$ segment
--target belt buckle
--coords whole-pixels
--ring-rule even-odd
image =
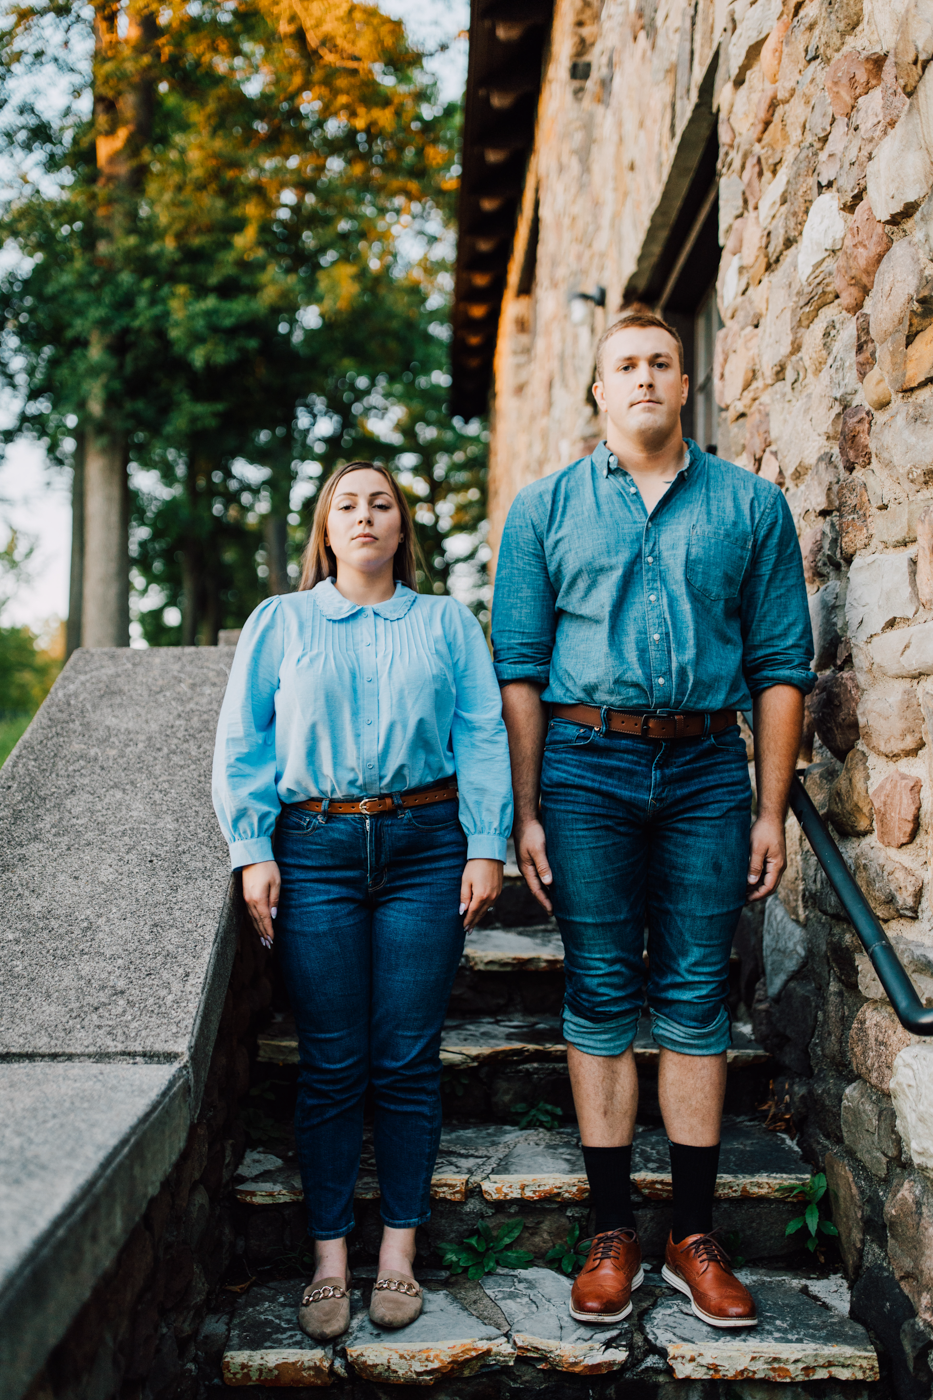
[[[378,802],[379,798],[373,798],[369,797],[359,801],[359,810],[361,814],[367,815],[371,815],[369,804],[372,802]],[[375,808],[374,811],[379,809]]]

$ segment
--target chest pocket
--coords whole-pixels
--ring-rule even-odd
[[[693,588],[708,598],[718,600],[732,599],[738,596],[748,565],[751,549],[751,534],[740,530],[722,531],[694,524],[691,529],[686,566],[687,579]]]

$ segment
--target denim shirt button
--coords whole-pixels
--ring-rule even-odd
[[[658,679],[658,684],[660,685],[664,685],[666,680],[662,677]]]
[[[653,601],[652,602],[656,601],[656,595],[650,593],[649,597],[649,601]]]
[[[656,642],[660,641],[660,634],[653,634],[653,640]]]
[[[648,555],[646,561],[648,564],[652,564],[654,562],[653,557],[653,556]]]

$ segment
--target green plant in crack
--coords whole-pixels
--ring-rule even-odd
[[[806,1229],[807,1237],[804,1242],[807,1249],[822,1260],[821,1246],[827,1242],[819,1236],[838,1237],[838,1230],[831,1220],[824,1217],[821,1210],[829,1203],[826,1198],[827,1182],[825,1174],[821,1172],[813,1175],[805,1186],[790,1186],[779,1188],[779,1192],[793,1200],[807,1201],[803,1214],[791,1220],[786,1227],[784,1235],[789,1236],[801,1229]]]
[[[463,1097],[470,1082],[470,1071],[454,1066],[443,1066],[441,1070],[440,1090],[452,1093],[458,1097]]]
[[[559,1126],[559,1121],[563,1114],[563,1110],[558,1106],[541,1101],[533,1105],[522,1103],[515,1105],[514,1112],[519,1115],[518,1127],[523,1128],[542,1128],[550,1130]]]
[[[585,1263],[587,1256],[586,1242],[580,1242],[581,1228],[579,1223],[575,1223],[571,1228],[564,1242],[553,1246],[545,1256],[545,1263],[559,1272],[570,1275],[581,1268]]]
[[[485,1221],[481,1221],[476,1232],[464,1238],[461,1244],[443,1244],[439,1246],[443,1263],[453,1274],[466,1273],[470,1279],[479,1279],[488,1274],[496,1272],[498,1267],[523,1269],[529,1267],[534,1256],[526,1250],[514,1250],[509,1247],[524,1229],[524,1221],[516,1219],[506,1222],[495,1233]]]

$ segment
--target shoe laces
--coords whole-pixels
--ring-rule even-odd
[[[697,1262],[702,1262],[707,1265],[716,1263],[731,1273],[731,1259],[717,1236],[720,1232],[718,1228],[710,1232],[699,1236],[684,1248],[686,1252],[693,1253]]]
[[[636,1240],[636,1232],[629,1227],[621,1227],[611,1231],[602,1232],[594,1238],[589,1265],[593,1266],[608,1260],[619,1264],[623,1246]]]

